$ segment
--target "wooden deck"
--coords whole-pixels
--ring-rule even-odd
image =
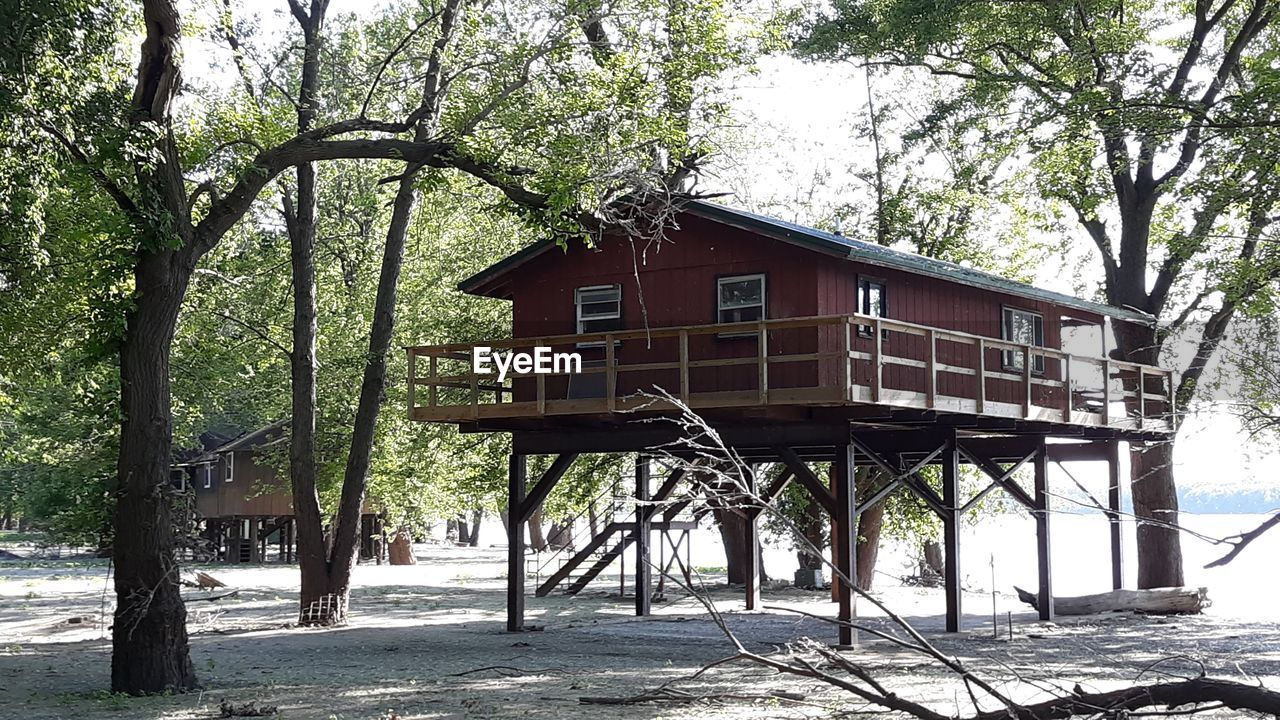
[[[694,409],[877,406],[1155,433],[1171,432],[1173,374],[1166,369],[1064,352],[887,319],[850,315],[838,315],[533,338],[526,338],[408,348],[408,416],[415,421],[456,423],[670,411],[674,406],[652,396],[658,387]],[[582,373],[511,374],[499,384],[496,374],[478,375],[471,366],[472,348],[481,345],[504,351],[530,352],[539,345],[557,352],[582,352]],[[1016,372],[1008,370],[1006,352],[1033,359]]]

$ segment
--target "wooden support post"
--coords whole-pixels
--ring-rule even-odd
[[[261,518],[257,517],[253,517],[249,519],[249,536],[248,538],[250,550],[249,557],[249,562],[255,564],[261,561],[259,553],[260,547],[260,538]]]
[[[1039,616],[1042,621],[1054,620],[1050,531],[1051,507],[1051,500],[1048,490],[1048,463],[1045,442],[1041,440],[1039,449],[1034,460],[1035,508],[1034,512],[1036,528],[1039,590],[1038,595],[1038,606]]]
[[[605,345],[606,359],[605,363],[606,379],[606,401],[608,411],[612,413],[616,410],[617,378],[617,366],[615,356],[614,338],[611,334],[605,336]]]
[[[927,409],[934,409],[936,405],[936,333],[932,328],[926,331],[925,381],[926,385],[925,392],[925,405]]]
[[[1101,417],[1102,425],[1106,426],[1110,424],[1110,401],[1111,397],[1110,388],[1110,361],[1105,359],[1102,362],[1102,375],[1103,379],[1102,396],[1102,410]]]
[[[856,382],[852,354],[853,346],[852,337],[854,330],[853,322],[851,317],[845,317],[843,322],[838,326],[841,336],[841,355],[838,368],[841,379],[841,397],[846,402],[851,402],[855,400],[854,389]]]
[[[415,395],[416,385],[416,362],[417,354],[415,350],[409,349],[407,352],[407,382],[406,389],[407,397],[408,419],[413,420],[413,413],[416,403]]]
[[[768,405],[768,331],[764,322],[760,321],[758,325],[757,344],[758,386],[759,404]]]
[[[525,550],[524,523],[520,521],[523,511],[526,488],[527,462],[524,455],[512,454],[509,459],[508,496],[508,524],[507,630],[512,633],[524,630]]]
[[[1124,565],[1123,561],[1121,511],[1121,486],[1119,462],[1120,458],[1120,441],[1114,439],[1108,443],[1108,516],[1110,529],[1111,571],[1113,589],[1122,589],[1124,585]]]
[[[430,383],[428,387],[428,407],[435,407],[438,403],[438,359],[436,355],[429,356],[429,363]]]
[[[287,530],[288,520],[284,519],[280,519],[278,523],[278,537],[277,541],[278,547],[278,561],[283,563],[287,561],[287,549],[288,543]]]
[[[873,354],[871,362],[871,401],[877,403],[881,400],[883,377],[883,340],[879,320],[873,317],[871,326],[873,335]]]
[[[1031,417],[1032,398],[1032,345],[1026,345],[1023,350],[1024,354],[1023,381],[1024,388],[1022,413],[1022,417],[1027,418]]]
[[[745,514],[743,525],[745,535],[744,542],[745,551],[744,560],[745,610],[760,610],[761,602],[760,571],[760,550],[758,528],[758,518],[760,509],[753,506],[742,508]],[[743,479],[747,493],[752,496],[757,495],[757,467],[751,464],[747,469]]]
[[[292,563],[296,561],[296,518],[291,518],[288,522],[288,539],[287,544],[288,562]]]
[[[833,466],[836,501],[836,512],[832,524],[838,524],[839,530],[833,550],[833,558],[837,567],[848,579],[850,583],[856,583],[857,574],[856,561],[857,523],[856,513],[857,501],[854,477],[855,469],[855,447],[847,444],[837,446]],[[842,581],[839,593],[839,608],[838,619],[844,622],[852,622],[856,616],[856,596],[852,588]],[[839,645],[850,646],[856,642],[856,634],[851,626],[843,625],[839,628]]]
[[[1061,360],[1062,370],[1062,375],[1061,379],[1063,384],[1064,397],[1063,406],[1063,421],[1068,423],[1071,422],[1073,407],[1071,381],[1071,371],[1070,367],[1071,359],[1071,354],[1065,354]]]
[[[980,415],[985,413],[986,389],[986,368],[985,357],[986,349],[985,342],[980,339],[977,342],[977,354],[976,371],[977,385],[976,406],[976,413]]]
[[[653,508],[649,503],[650,497],[650,459],[642,454],[636,457],[635,473],[636,487],[635,492],[636,504],[635,615],[646,616],[650,614],[652,590],[651,583],[650,550],[651,519]]]
[[[688,334],[687,330],[681,330],[679,334],[679,368],[680,398],[683,402],[688,403],[690,394],[689,359]]]
[[[943,476],[944,573],[946,604],[946,631],[957,632],[961,631],[962,601],[960,560],[960,539],[961,511],[958,499],[959,457],[955,435],[953,430],[946,442],[945,448],[941,457]]]

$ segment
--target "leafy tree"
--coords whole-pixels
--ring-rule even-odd
[[[860,59],[873,66],[905,67],[936,76],[945,93],[924,119],[922,134],[944,124],[964,129],[1002,117],[1002,138],[1030,161],[1037,193],[1060,208],[1094,243],[1104,279],[1102,291],[1108,303],[1138,309],[1159,318],[1159,325],[1117,324],[1118,357],[1147,365],[1178,361],[1182,370],[1174,393],[1181,409],[1201,398],[1198,383],[1235,317],[1273,312],[1280,255],[1264,241],[1280,187],[1276,170],[1280,147],[1275,135],[1277,103],[1275,3],[1271,0],[1130,4],[1115,0],[1067,3],[942,2],[929,4],[892,0],[840,0],[804,26],[798,47],[811,58]],[[1181,585],[1183,577],[1179,537],[1171,442],[1133,447],[1131,489],[1136,514],[1159,522],[1138,525],[1139,586]],[[1175,351],[1182,339],[1197,348],[1188,360]]]

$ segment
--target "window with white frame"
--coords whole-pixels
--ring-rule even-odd
[[[576,288],[575,301],[577,328],[578,334],[608,331],[620,329],[621,313],[621,286],[617,284]]]
[[[857,312],[861,315],[882,318],[887,317],[886,287],[883,280],[867,278],[859,278],[857,288]],[[871,337],[873,328],[869,325],[859,325],[857,332],[861,337]],[[882,333],[885,338],[889,337],[887,330]]]
[[[621,329],[621,286],[617,284],[576,288],[575,295],[576,328],[578,334],[606,332]],[[603,342],[577,343],[579,348],[596,347],[603,347]]]
[[[213,463],[205,463],[202,465],[203,481],[203,486],[206,490],[212,487],[213,469]]]
[[[234,452],[229,452],[224,457],[224,482],[233,482],[234,478]]]
[[[764,274],[753,274],[717,278],[717,322],[724,323],[748,322],[764,319],[766,315],[766,286]]]
[[[1045,347],[1043,317],[1038,313],[1007,307],[1003,309],[1002,328],[1002,339],[1022,345]],[[1004,369],[1020,372],[1024,369],[1025,351],[1005,350],[1002,354],[1002,362]],[[1045,369],[1045,356],[1032,353],[1031,370],[1036,373],[1043,373]]]

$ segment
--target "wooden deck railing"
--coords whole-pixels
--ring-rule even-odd
[[[659,386],[694,409],[795,405],[880,405],[1095,426],[1168,431],[1173,413],[1172,374],[1166,369],[1030,346],[976,335],[869,316],[839,315],[516,339],[408,348],[408,403],[411,420],[456,422],[560,415],[585,415],[663,407],[641,393]],[[556,352],[580,352],[584,361],[580,373],[511,373],[500,383],[496,374],[480,375],[472,367],[472,348],[480,344],[501,351],[531,352],[540,345]]]

